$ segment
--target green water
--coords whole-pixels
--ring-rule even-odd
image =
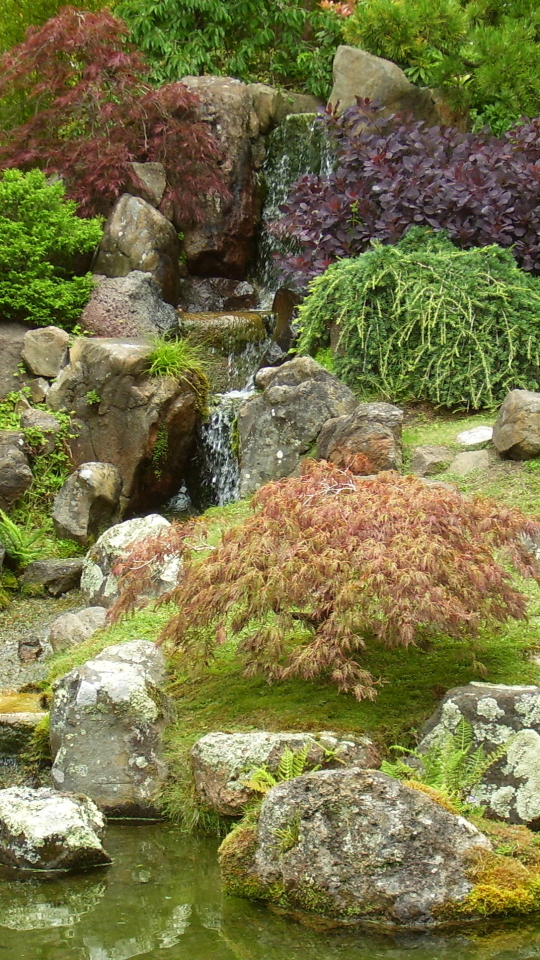
[[[135,957],[150,960],[535,960],[540,957],[540,924],[522,923],[521,928],[479,936],[479,931],[444,937],[379,936],[361,932],[316,932],[270,912],[266,907],[221,896],[214,841],[181,837],[174,827],[166,825],[109,826],[106,846],[116,862],[108,869],[46,882],[0,880],[0,960],[128,960]]]

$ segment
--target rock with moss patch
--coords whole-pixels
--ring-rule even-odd
[[[159,793],[167,775],[161,740],[163,729],[173,716],[171,701],[161,690],[165,675],[165,662],[162,654],[151,641],[141,639],[108,647],[92,659],[55,682],[51,712],[51,747],[54,759],[52,778],[57,789],[84,793],[93,799],[110,816],[145,818],[159,816]]]
[[[0,713],[0,759],[8,759],[15,758],[29,746],[37,726],[48,716],[45,712],[27,712]]]
[[[485,808],[491,816],[513,823],[524,824],[537,828],[540,824],[540,686],[511,686],[473,682],[467,685],[450,690],[423,729],[423,738],[419,746],[421,752],[456,732],[463,718],[471,727],[473,748],[482,747],[487,757],[507,744],[506,752],[486,770],[479,783],[471,789],[471,797]]]
[[[105,825],[104,818],[93,802],[86,797],[61,794],[47,788],[35,789],[24,787],[13,787],[0,791],[0,863],[21,871],[58,871],[77,870],[106,865],[112,862],[101,843]]]
[[[276,902],[286,909],[304,912],[347,923],[359,921],[417,929],[436,927],[448,906],[462,901],[474,886],[468,875],[474,854],[491,850],[491,842],[470,822],[448,811],[423,794],[379,772],[353,768],[314,772],[273,787],[263,803],[258,824],[249,835],[242,828],[225,839],[219,854],[225,888],[230,893]]]
[[[367,737],[339,734],[324,731],[319,733],[254,731],[245,733],[233,733],[215,732],[208,734],[197,741],[192,749],[192,764],[195,784],[199,800],[206,806],[220,814],[230,816],[241,816],[246,804],[257,795],[247,784],[251,772],[262,765],[275,775],[285,750],[299,752],[308,748],[305,766],[308,770],[318,766],[332,767],[344,764],[366,767],[378,766],[379,760],[378,753],[372,741]]]

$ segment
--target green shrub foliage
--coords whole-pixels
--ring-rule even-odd
[[[540,282],[517,267],[511,253],[495,245],[466,251],[459,250],[442,234],[414,227],[395,247],[376,244],[362,256],[337,262],[310,284],[310,292],[300,309],[301,333],[299,352],[314,354],[328,343],[332,327],[339,340],[334,355],[335,373],[360,394],[398,400],[426,400],[438,405],[477,409],[501,402],[510,388],[540,389]]]
[[[371,0],[357,3],[353,12],[342,24],[346,41],[397,63],[413,82],[443,89],[446,98],[457,110],[470,111],[477,127],[488,123],[496,134],[504,131],[523,116],[531,117],[540,113],[540,12],[536,0]]]
[[[23,321],[38,326],[55,325],[70,329],[76,324],[92,290],[93,281],[90,272],[78,277],[102,237],[101,219],[84,220],[75,215],[76,203],[65,198],[63,184],[58,180],[50,182],[40,170],[33,170],[25,173],[12,168],[0,174],[0,316],[5,320]]]
[[[316,3],[307,3],[302,0],[280,0],[276,2],[262,2],[258,0],[160,0],[159,4],[151,0],[122,0],[115,10],[129,25],[133,40],[151,62],[153,78],[159,82],[176,81],[187,75],[213,74],[231,76],[247,82],[265,81],[300,89],[326,99],[330,90],[333,58],[341,33],[339,19],[334,13],[321,10]]]
[[[63,0],[0,0],[0,54],[23,41],[28,28],[34,26],[40,27],[48,20],[58,14],[60,8],[65,5]],[[80,2],[72,2],[70,6],[92,12],[105,6],[112,8],[115,4],[110,0],[80,0]]]
[[[358,477],[327,462],[306,461],[302,476],[266,484],[252,499],[252,516],[224,533],[221,543],[201,561],[202,520],[170,527],[160,538],[138,545],[117,571],[124,574],[116,614],[130,609],[151,582],[151,559],[183,554],[183,577],[168,597],[178,608],[161,639],[177,647],[181,671],[206,667],[223,647],[227,657],[236,652],[248,677],[260,672],[271,680],[324,678],[360,699],[375,696],[375,683],[362,661],[362,653],[369,642],[401,648],[445,635],[465,640],[475,636],[483,625],[525,615],[526,598],[515,588],[501,559],[514,564],[521,573],[539,579],[535,560],[527,552],[520,533],[530,536],[540,527],[520,514],[486,499],[465,498],[453,489],[427,485],[419,479],[386,472],[374,478]]]

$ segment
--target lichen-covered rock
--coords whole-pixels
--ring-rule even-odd
[[[77,870],[110,864],[111,860],[102,845],[101,840],[105,825],[104,818],[93,802],[84,796],[69,796],[44,787],[36,790],[25,787],[13,787],[0,791],[0,863],[22,871],[58,871]]]
[[[25,335],[22,353],[22,358],[30,372],[38,377],[55,378],[67,360],[69,339],[69,334],[61,328],[50,326],[28,331]]]
[[[60,616],[51,624],[48,635],[48,639],[55,653],[56,652],[81,643],[105,626],[107,611],[103,606],[92,606],[74,613],[69,612]]]
[[[70,450],[74,468],[89,462],[112,463],[122,475],[122,515],[128,508],[134,513],[143,512],[160,501],[164,502],[176,492],[186,464],[194,448],[198,413],[198,399],[195,389],[184,379],[148,376],[148,368],[152,345],[147,341],[133,339],[83,338],[76,339],[70,353],[70,361],[52,386],[47,399],[48,405],[54,410],[66,409],[75,413]]]
[[[92,537],[96,537],[118,519],[122,486],[122,479],[118,470],[113,464],[90,462],[81,465],[68,478],[55,497],[52,517],[56,535],[61,538],[71,539],[84,545]]]
[[[509,391],[500,409],[497,420],[493,429],[493,442],[495,447],[500,454],[515,460],[527,460],[540,455],[540,393],[526,390],[516,390]]]
[[[23,586],[34,585],[41,585],[51,596],[58,597],[74,589],[80,585],[83,562],[82,556],[77,558],[41,560],[35,561],[28,565],[20,581]]]
[[[155,337],[175,327],[178,321],[176,311],[172,305],[163,301],[160,289],[152,274],[135,270],[122,277],[95,276],[95,285],[88,303],[84,309],[79,322],[82,328],[99,337]]]
[[[351,415],[329,420],[323,427],[317,441],[317,456],[341,466],[356,464],[356,472],[371,475],[384,470],[399,470],[402,465],[402,433],[403,411],[394,405],[382,403],[362,403],[357,406]]]
[[[306,763],[306,770],[321,765],[330,767],[344,764],[351,766],[373,767],[378,765],[379,759],[375,746],[368,737],[342,735],[331,732],[312,733],[255,731],[246,733],[231,733],[215,732],[206,735],[196,742],[191,753],[194,779],[199,801],[222,815],[235,816],[241,815],[247,803],[256,795],[246,784],[252,770],[264,764],[270,772],[275,773],[285,750],[300,751],[309,747]]]
[[[474,886],[467,874],[475,853],[492,850],[489,840],[470,822],[447,811],[423,794],[379,772],[352,768],[310,773],[272,788],[263,803],[258,825],[230,834],[221,846],[220,860],[225,888],[231,894],[278,902],[283,907],[346,922],[361,921],[419,929],[436,926],[443,912],[464,899]]]
[[[48,715],[44,712],[34,712],[0,713],[0,758],[14,758],[27,748],[38,724]]]
[[[166,217],[143,199],[124,193],[116,203],[104,227],[104,233],[94,264],[94,272],[109,277],[124,277],[134,270],[152,274],[166,302],[175,305],[178,299],[179,267],[180,246],[176,230]]]
[[[24,438],[21,432],[9,430],[0,430],[0,508],[5,509],[24,494],[31,484],[33,477],[24,448]]]
[[[264,391],[243,403],[238,415],[238,427],[240,458],[240,496],[248,496],[268,481],[292,475],[298,468],[302,457],[312,450],[324,425],[328,420],[352,413],[359,403],[351,390],[310,357],[299,357],[278,367],[266,378]]]
[[[93,799],[102,810],[111,816],[145,818],[159,816],[158,793],[167,775],[167,766],[163,757],[161,735],[166,724],[173,716],[171,702],[159,687],[165,679],[165,662],[162,654],[149,640],[135,640],[109,647],[93,659],[59,679],[54,686],[51,714],[51,747],[54,759],[52,778],[57,789],[84,793]]]
[[[487,755],[507,744],[506,753],[488,768],[480,783],[471,790],[472,795],[492,816],[514,823],[528,824],[534,828],[540,827],[540,686],[511,686],[473,682],[467,685],[450,690],[423,729],[423,738],[419,746],[421,752],[441,739],[455,732],[463,717],[471,726],[474,745],[483,747]]]
[[[117,563],[125,558],[137,543],[159,535],[170,527],[170,522],[156,513],[145,517],[132,519],[109,528],[90,549],[84,559],[81,580],[81,587],[85,601],[90,606],[99,605],[110,608],[118,597],[118,582],[113,570]],[[158,596],[174,587],[178,581],[181,564],[178,555],[173,555],[162,563],[156,564],[153,578],[154,586],[154,595]]]

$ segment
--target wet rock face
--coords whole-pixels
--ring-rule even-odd
[[[196,393],[188,383],[167,377],[151,377],[147,374],[148,358],[152,349],[148,342],[134,339],[79,338],[72,347],[69,365],[64,368],[49,392],[48,403],[54,410],[65,409],[75,411],[73,432],[76,436],[71,442],[71,455],[75,467],[88,462],[109,463],[117,468],[123,480],[121,511],[141,512],[174,494],[194,446],[198,414]]]
[[[352,765],[366,767],[378,766],[379,760],[378,754],[373,742],[366,737],[340,735],[331,732],[313,733],[280,733],[257,731],[249,733],[210,733],[196,742],[191,752],[194,780],[199,800],[206,806],[223,815],[238,816],[242,814],[246,803],[255,798],[255,794],[245,783],[251,771],[263,764],[274,774],[277,770],[285,750],[300,751],[309,746],[306,766],[308,770],[320,765],[331,766]]]
[[[132,270],[150,273],[155,280],[165,301],[173,305],[177,303],[178,295],[180,246],[176,230],[167,218],[143,199],[125,193],[117,202],[105,225],[103,238],[100,244],[93,268],[95,273],[111,277],[126,277]]]
[[[56,535],[61,538],[70,539],[82,544],[86,544],[91,537],[96,537],[107,527],[118,519],[122,486],[122,479],[117,468],[111,464],[90,462],[81,465],[66,481],[55,498],[53,509],[53,521]]]
[[[253,161],[253,149],[260,132],[259,120],[254,109],[249,86],[237,80],[225,77],[204,76],[183,78],[182,82],[199,97],[201,104],[199,109],[202,120],[207,121],[223,152],[222,175],[230,194],[229,201],[219,201],[212,197],[206,202],[203,223],[184,228],[184,246],[189,273],[201,276],[243,279],[249,262],[253,255],[260,210],[259,192]]]
[[[540,455],[540,393],[526,390],[512,390],[506,397],[499,411],[498,418],[493,429],[493,442],[495,447],[500,454],[515,460],[527,460]]]
[[[456,731],[463,717],[472,727],[475,746],[482,746],[488,755],[507,742],[508,748],[505,754],[489,768],[479,784],[471,790],[474,799],[496,818],[536,827],[540,826],[540,688],[536,686],[510,686],[480,683],[472,683],[449,691],[423,729],[423,738],[419,746],[420,751]]]
[[[33,477],[27,457],[24,451],[24,439],[23,434],[17,431],[5,430],[0,430],[0,508],[5,509],[22,495],[31,485]]]
[[[157,536],[170,528],[170,524],[164,517],[154,514],[143,518],[135,518],[109,528],[90,549],[84,559],[81,581],[81,588],[86,602],[90,605],[96,605],[108,608],[114,603],[118,596],[118,581],[113,571],[118,562],[126,558],[136,544]],[[177,583],[181,566],[180,559],[172,555],[167,561],[155,565],[154,580],[155,597],[171,589]]]
[[[159,335],[177,325],[178,319],[174,307],[162,299],[160,287],[151,273],[145,273],[140,270],[134,270],[125,276],[112,278],[101,276],[95,276],[95,285],[89,302],[83,311],[79,322],[82,328],[99,337],[150,337]]]
[[[274,787],[263,802],[251,858],[244,858],[244,878],[234,877],[232,872],[236,867],[234,834],[223,843],[220,854],[225,887],[241,893],[243,879],[246,891],[256,888],[260,899],[273,899],[279,890],[288,908],[346,921],[361,920],[425,930],[441,921],[437,911],[464,898],[473,887],[467,875],[473,853],[491,849],[491,844],[471,823],[446,811],[428,797],[379,772],[352,768],[310,773]]]
[[[161,736],[166,723],[173,717],[171,702],[158,687],[165,679],[165,663],[162,653],[148,640],[134,640],[106,648],[102,653],[57,681],[54,688],[51,716],[51,746],[54,759],[52,778],[56,789],[86,793],[103,811],[112,816],[145,818],[159,816],[158,793],[167,775],[167,767],[163,758]]]
[[[363,403],[358,405],[352,414],[328,421],[324,426],[317,441],[317,456],[341,466],[361,462],[362,466],[356,471],[362,474],[369,475],[386,470],[399,470],[402,465],[402,434],[403,410],[386,403]]]
[[[87,797],[65,795],[46,788],[36,790],[24,787],[13,787],[0,791],[0,863],[22,871],[58,871],[77,870],[110,864],[111,860],[101,843],[105,825],[104,818],[96,806]]]
[[[359,404],[352,391],[310,357],[301,357],[282,365],[266,376],[264,392],[247,401],[240,409],[238,417],[238,431],[240,442],[240,496],[248,496],[266,482],[291,475],[298,469],[301,459],[313,448],[324,425],[329,419],[351,414]]]

